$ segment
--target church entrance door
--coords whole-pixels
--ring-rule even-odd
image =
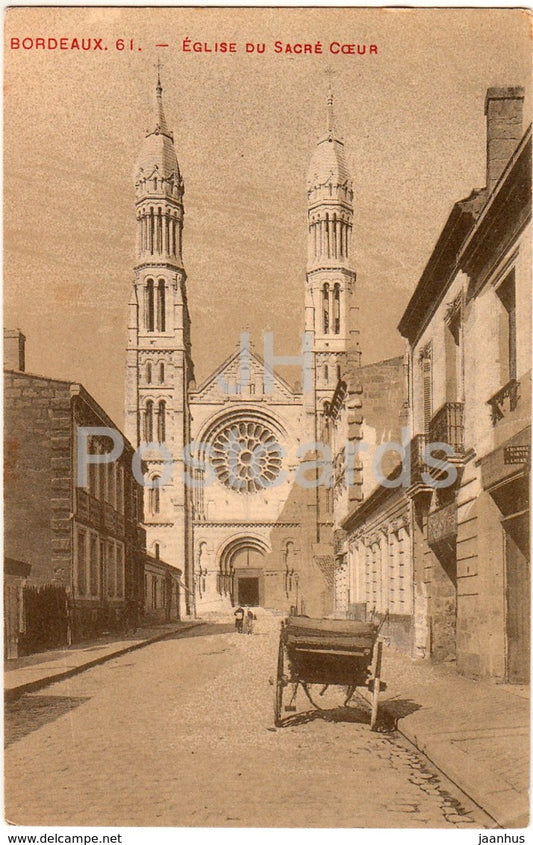
[[[257,606],[259,605],[259,577],[239,577],[238,582],[238,603],[242,605]]]

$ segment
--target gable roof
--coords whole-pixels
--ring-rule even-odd
[[[249,376],[247,380],[245,372],[241,375],[241,365],[245,370],[246,357],[241,361],[241,350],[239,349],[223,361],[217,369],[194,390],[190,391],[191,401],[215,401],[235,396],[239,398],[250,395],[246,390],[248,382],[257,386],[257,398],[262,398],[266,395],[275,401],[297,400],[301,398],[301,393],[295,392],[285,380],[271,369],[255,351],[249,350]],[[273,378],[273,391],[269,394],[263,394],[264,375],[265,371],[270,373]],[[241,392],[237,389],[243,381]],[[226,384],[228,389],[223,389]],[[235,388],[234,392],[231,388]]]

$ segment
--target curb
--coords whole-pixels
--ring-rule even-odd
[[[426,742],[408,727],[403,727],[402,723],[403,719],[392,716],[394,729],[426,758],[452,783],[482,810],[489,818],[493,820],[496,828],[523,827],[528,825],[527,819],[523,824],[517,824],[517,820],[499,819],[495,816],[500,814],[490,807],[490,798],[476,794],[477,790],[470,785],[465,783],[452,764],[442,759],[438,752],[433,752]],[[372,702],[371,694],[362,689],[358,688],[356,692],[365,703],[371,706]],[[387,702],[380,703],[380,708],[387,712]]]
[[[33,692],[57,682],[74,676],[114,658],[120,655],[129,653],[164,639],[173,635],[185,633],[194,628],[207,624],[206,622],[197,622],[178,629],[167,631],[139,642],[134,643],[130,646],[118,649],[105,655],[101,655],[87,662],[52,675],[34,680],[4,691],[4,699],[6,703],[14,701],[26,693]]]

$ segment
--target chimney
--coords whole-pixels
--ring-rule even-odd
[[[12,370],[25,371],[25,344],[26,338],[19,329],[4,329],[4,368]]]
[[[522,137],[522,118],[524,91],[523,87],[509,87],[503,88],[495,87],[488,89],[485,102],[485,113],[487,120],[487,188],[491,193]]]

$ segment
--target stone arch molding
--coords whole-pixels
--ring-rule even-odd
[[[246,533],[225,540],[218,552],[217,557],[218,568],[221,573],[229,573],[231,560],[234,554],[242,549],[251,548],[265,556],[271,553],[271,548],[265,539],[259,536]]]

